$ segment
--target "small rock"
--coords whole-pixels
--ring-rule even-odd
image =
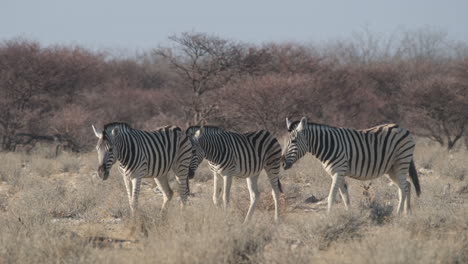
[[[458,194],[460,195],[464,194],[468,194],[468,185],[467,185],[460,187],[457,191]]]
[[[306,203],[316,203],[320,201],[320,199],[319,199],[312,195],[313,196],[311,196],[304,201]]]

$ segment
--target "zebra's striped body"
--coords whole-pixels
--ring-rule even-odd
[[[339,189],[347,208],[349,204],[349,198],[347,186],[343,177],[347,176],[360,180],[371,180],[388,173],[389,177],[399,188],[399,201],[398,212],[401,213],[404,204],[405,211],[410,210],[410,184],[406,179],[408,172],[419,197],[420,187],[413,161],[414,141],[409,131],[394,124],[386,124],[363,130],[355,130],[347,128],[339,128],[307,122],[306,117],[299,121],[291,123],[287,120],[287,125],[289,133],[289,139],[283,155],[284,168],[287,169],[308,152],[321,161],[326,171],[331,175],[333,180],[328,199],[328,212],[332,208],[337,190]]]
[[[99,161],[99,165],[98,174],[103,180],[107,179],[110,170],[113,164],[118,160],[120,164],[119,169],[123,176],[132,212],[137,208],[140,188],[142,178],[153,177],[164,196],[164,200],[162,208],[165,209],[168,201],[172,198],[173,192],[169,186],[168,179],[168,174],[171,170],[175,173],[179,186],[179,191],[182,203],[185,203],[189,190],[188,177],[192,146],[187,136],[177,127],[168,126],[155,131],[144,131],[131,128],[128,124],[122,123],[112,123],[105,125],[103,132],[99,132],[94,129],[96,135],[99,139],[97,146]]]
[[[245,221],[248,221],[252,216],[259,194],[257,185],[258,177],[264,168],[272,186],[272,193],[275,204],[275,220],[278,220],[278,201],[280,192],[282,192],[279,177],[279,173],[281,165],[281,146],[273,135],[267,131],[263,130],[249,133],[241,134],[225,131],[221,129],[208,128],[200,127],[193,137],[194,143],[198,156],[207,159],[214,178],[214,188],[213,201],[217,206],[218,200],[218,188],[217,186],[218,176],[222,176],[224,181],[223,190],[223,200],[224,208],[226,208],[229,202],[231,185],[233,177],[246,178],[250,195],[250,206]]]

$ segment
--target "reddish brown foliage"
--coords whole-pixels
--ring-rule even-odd
[[[2,42],[0,46],[0,127],[1,145],[3,149],[13,149],[20,134],[34,136],[58,135],[62,138],[76,140],[76,145],[84,148],[92,146],[94,140],[90,125],[94,124],[99,126],[112,121],[124,121],[141,128],[150,129],[169,124],[183,126],[196,123],[214,124],[241,131],[268,129],[278,135],[284,133],[284,119],[308,116],[310,120],[331,125],[363,128],[386,122],[402,123],[416,133],[428,136],[451,149],[467,130],[468,100],[468,55],[462,52],[454,57],[438,50],[440,44],[422,47],[417,56],[413,53],[418,44],[405,37],[393,56],[387,50],[380,54],[376,41],[359,51],[356,44],[348,45],[341,44],[321,52],[317,47],[289,43],[281,44],[272,43],[258,46],[240,43],[200,33],[184,33],[170,38],[176,45],[171,48],[162,48],[135,58],[112,58],[80,48],[59,46],[43,47],[37,42],[20,39]],[[371,57],[365,50],[372,50]]]

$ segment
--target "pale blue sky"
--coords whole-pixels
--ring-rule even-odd
[[[370,0],[327,1],[303,0],[276,1],[256,0],[233,0],[229,1],[213,0],[174,1],[112,0],[0,0],[0,39],[4,40],[19,36],[33,39],[45,44],[78,44],[91,48],[104,49],[111,48],[133,50],[139,50],[155,47],[159,44],[167,44],[167,37],[172,34],[187,31],[211,33],[226,38],[247,42],[259,43],[271,41],[284,41],[317,42],[345,38],[366,27],[376,33],[389,35],[402,28],[411,30],[427,26],[447,32],[450,39],[468,41],[468,0],[394,0],[390,1]]]

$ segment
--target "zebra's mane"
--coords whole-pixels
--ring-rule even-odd
[[[300,122],[300,120],[296,121],[293,121],[290,126],[289,125],[288,132],[289,132],[293,131],[298,125]],[[317,123],[312,122],[308,122],[307,125],[309,126],[313,125],[311,126],[318,126],[322,127],[335,128],[333,127],[328,125]]]
[[[131,129],[132,129],[130,125],[126,123],[122,122],[111,122],[113,123],[109,123],[104,126],[103,134],[106,136],[107,133],[110,133],[110,130],[116,127],[119,127],[124,130]]]
[[[204,130],[205,129],[219,131],[225,131],[224,128],[216,126],[209,125],[207,126],[203,126]],[[192,131],[194,132],[201,128],[202,126],[198,125],[196,126],[191,126],[186,129],[186,133],[190,131]]]
[[[182,131],[180,127],[172,125],[166,125],[168,126],[163,126],[158,128],[154,130],[150,130],[152,131],[155,132],[153,131],[168,130],[172,130],[181,132]]]
[[[117,126],[126,128],[130,128],[132,127],[128,124],[124,122],[111,122],[113,123],[109,123],[105,125],[104,126],[104,130],[107,130],[108,128],[112,128]]]

